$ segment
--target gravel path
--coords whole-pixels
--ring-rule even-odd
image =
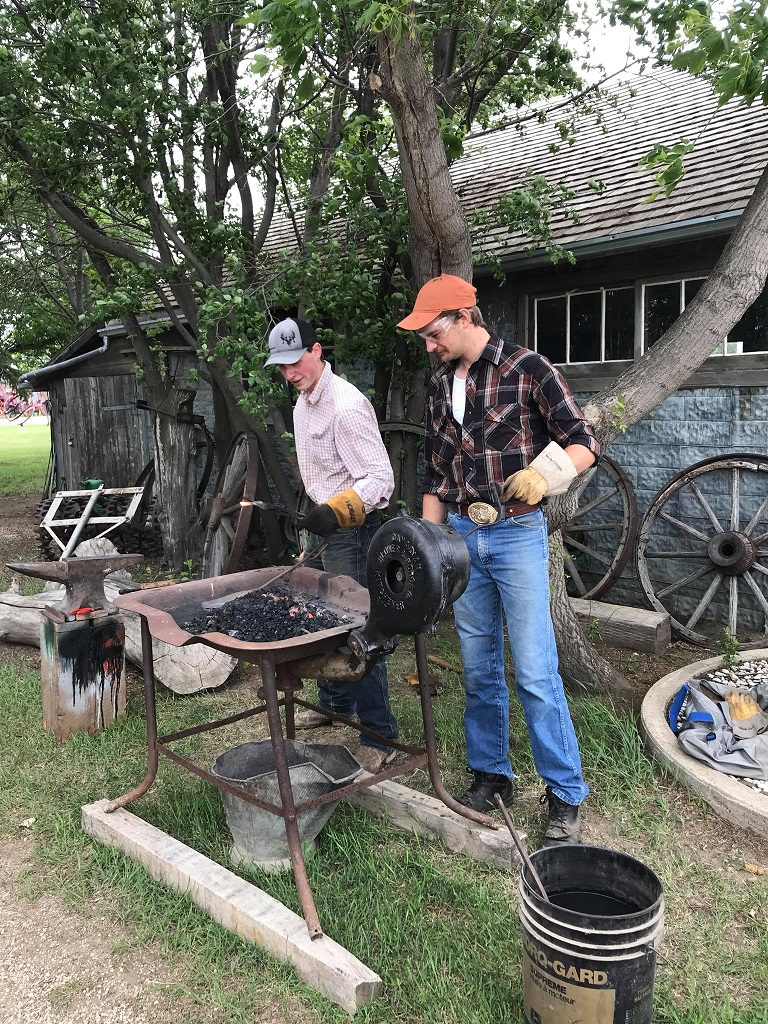
[[[200,1024],[218,1019],[214,1008],[201,1008],[186,998],[172,997],[167,988],[183,981],[149,948],[132,946],[132,931],[99,912],[85,914],[74,911],[49,894],[31,902],[19,892],[18,879],[32,861],[33,843],[31,839],[0,844],[0,933],[3,937],[0,952],[0,1021],[4,1024],[169,1024],[173,1022]]]

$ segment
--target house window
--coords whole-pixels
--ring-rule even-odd
[[[563,295],[534,299],[534,348],[554,363],[581,363],[634,358],[634,287],[621,287],[569,293]]]
[[[639,310],[639,351],[646,351],[666,332],[698,292],[705,277],[639,282],[634,286],[577,291],[533,298],[533,348],[557,364],[591,363],[633,359],[635,354],[636,310]],[[713,352],[712,356],[768,353],[768,287]]]

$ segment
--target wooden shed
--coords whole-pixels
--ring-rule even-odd
[[[51,405],[51,427],[56,489],[77,489],[82,479],[100,479],[109,487],[131,486],[154,455],[150,414],[143,408],[144,392],[136,373],[135,352],[121,324],[89,326],[46,366],[25,375],[30,385],[47,389]],[[186,379],[188,369],[197,364],[197,359],[170,326],[152,340],[154,345],[162,346],[167,371],[173,378]],[[198,382],[194,411],[208,419],[210,415],[210,387],[204,382]],[[144,326],[157,326],[157,322],[142,321]]]

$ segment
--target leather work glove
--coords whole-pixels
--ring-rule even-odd
[[[365,509],[362,501],[354,489],[350,488],[345,491],[328,499],[327,502],[316,506],[298,521],[297,526],[319,536],[328,537],[337,527],[348,528],[353,528],[361,526],[365,519]]]
[[[505,479],[502,494],[502,500],[507,503],[513,498],[531,505],[538,504],[544,496],[552,496],[565,493],[578,474],[572,461],[557,442],[551,442],[526,468],[515,473]]]

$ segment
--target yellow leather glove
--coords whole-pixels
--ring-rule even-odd
[[[514,498],[532,505],[537,504],[545,495],[557,495],[565,493],[578,474],[572,461],[560,445],[555,442],[551,443],[524,469],[506,478],[502,492],[502,500],[506,502]]]
[[[352,528],[362,526],[366,516],[364,504],[358,494],[352,487],[328,500],[327,504],[333,509],[339,526],[343,528]]]
[[[506,478],[502,492],[502,502],[507,503],[514,499],[530,505],[537,505],[549,491],[549,483],[534,467],[530,466],[517,472]]]
[[[329,498],[327,502],[316,506],[298,521],[298,527],[320,536],[327,537],[338,527],[345,528],[353,528],[361,526],[365,519],[365,508],[360,498],[353,489],[349,489],[335,496]]]

